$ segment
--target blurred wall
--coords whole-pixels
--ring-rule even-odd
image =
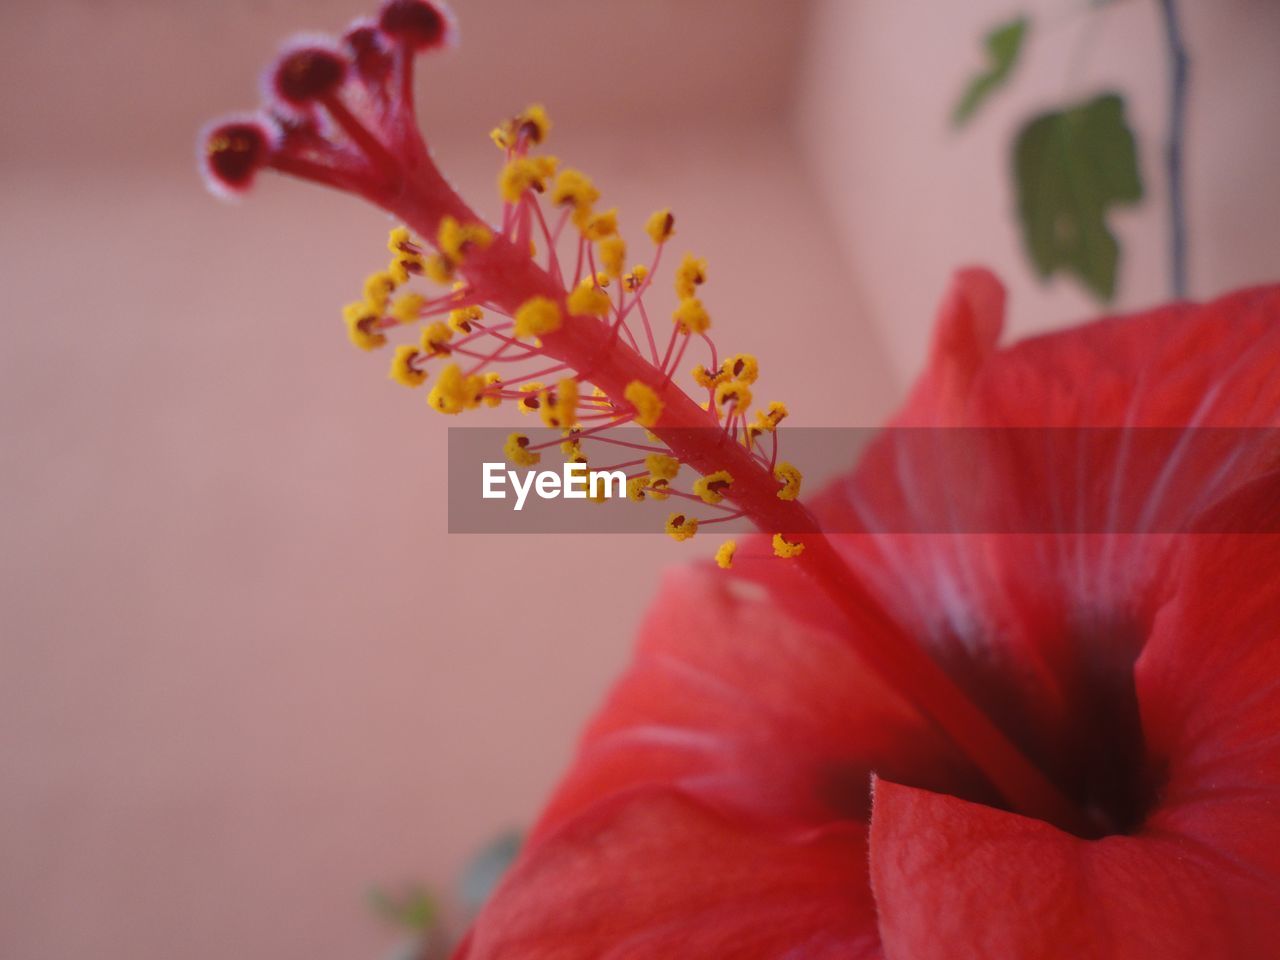
[[[447,422],[385,376],[386,357],[359,354],[346,342],[337,311],[384,260],[387,218],[343,197],[268,177],[236,207],[208,198],[193,169],[193,135],[208,117],[255,104],[258,73],[280,39],[299,28],[340,29],[361,4],[239,1],[216,4],[108,1],[61,4],[7,3],[1,9],[0,277],[5,296],[0,604],[0,954],[8,958],[75,957],[376,956],[391,938],[362,902],[367,886],[420,880],[448,893],[462,862],[500,830],[528,822],[570,755],[577,732],[618,671],[661,568],[715,546],[649,538],[447,538],[442,460]],[[730,19],[716,3],[459,2],[464,48],[421,65],[422,116],[443,167],[482,208],[495,212],[498,159],[487,130],[536,95],[552,110],[554,151],[593,173],[634,231],[653,208],[669,204],[679,213],[679,244],[712,258],[708,300],[725,346],[766,356],[765,387],[808,422],[879,419],[894,393],[884,361],[852,302],[825,213],[786,127],[804,6],[741,2]],[[825,343],[857,347],[853,381],[835,409],[808,372]]]
[[[1135,309],[1168,299],[1168,210],[1163,151],[1168,128],[1168,70],[1163,23],[1155,0],[1117,0],[1092,6],[1087,0],[973,0],[963,3],[887,0],[816,0],[803,67],[798,123],[816,181],[837,226],[844,262],[864,313],[881,337],[900,383],[917,374],[923,361],[931,312],[944,277],[959,264],[980,263],[996,268],[1010,291],[1008,331],[1020,336],[1078,321],[1100,310],[1072,277],[1038,283],[1021,248],[1010,169],[1014,136],[1029,116],[1113,89],[1125,94],[1147,195],[1141,207],[1116,209],[1109,220],[1123,248],[1115,310]],[[1280,6],[1268,0],[1228,0],[1200,3],[1178,3],[1191,63],[1191,85],[1185,151],[1191,297],[1202,300],[1243,285],[1275,280],[1280,270],[1280,135],[1270,92],[1280,89]],[[981,36],[1022,12],[1033,22],[1011,82],[961,131],[950,129],[950,113],[969,78],[984,66]]]

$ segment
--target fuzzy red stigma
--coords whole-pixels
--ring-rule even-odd
[[[222,123],[210,131],[204,141],[203,167],[211,185],[225,193],[242,193],[250,187],[256,174],[268,161],[270,150],[270,137],[261,124],[248,121]]]
[[[286,54],[277,65],[272,78],[274,90],[281,100],[294,106],[303,106],[331,94],[341,86],[347,75],[348,63],[338,52],[320,47],[305,47]]]
[[[343,43],[358,75],[367,81],[378,83],[389,74],[392,68],[392,59],[383,37],[374,23],[370,21],[359,21],[343,36]]]
[[[383,5],[379,19],[379,26],[385,34],[407,44],[414,50],[421,51],[446,45],[450,40],[451,26],[449,18],[440,7],[424,0],[389,0]]]

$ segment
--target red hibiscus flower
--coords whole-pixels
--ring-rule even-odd
[[[1180,457],[1176,442],[1149,476],[1134,453],[1112,448],[1077,487],[1082,466],[1055,444],[1050,463],[1020,457],[997,469],[983,502],[1007,513],[1028,502],[1055,501],[1066,518],[1094,510],[1119,533],[865,533],[833,538],[874,595],[1090,819],[1087,837],[1008,811],[942,734],[893,690],[869,677],[829,600],[790,568],[769,565],[764,595],[699,569],[672,574],[644,624],[635,661],[586,733],[578,756],[513,869],[459,951],[464,958],[1102,957],[1153,958],[1266,957],[1280,940],[1280,682],[1280,477],[1264,456]],[[973,270],[960,275],[942,311],[930,366],[897,422],[898,426],[1202,428],[1275,425],[1280,409],[1280,287],[1245,291],[1204,306],[1179,305],[1095,323],[998,350],[1003,294],[994,277]],[[917,433],[891,430],[853,473],[821,494],[815,510],[833,529],[854,530],[874,517],[895,531],[918,504],[955,496]],[[1137,520],[1160,498],[1212,532],[1144,532]]]

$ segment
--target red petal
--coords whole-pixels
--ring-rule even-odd
[[[706,802],[739,815],[813,825],[839,818],[865,817],[869,802],[869,775],[872,768],[940,787],[966,786],[943,741],[893,694],[870,677],[847,644],[831,633],[801,626],[766,601],[747,598],[717,571],[685,570],[668,577],[644,624],[635,661],[585,735],[576,762],[545,813],[535,836],[611,795],[644,784],[674,785]]]
[[[1273,908],[1280,911],[1280,535],[1205,535],[1189,538],[1173,600],[1160,612],[1151,638],[1136,666],[1136,680],[1148,746],[1162,773],[1161,806],[1147,827],[1193,840],[1243,873],[1265,878],[1273,892]],[[1263,529],[1280,531],[1280,476],[1277,472],[1255,482],[1225,506]]]
[[[982,268],[958,271],[940,307],[927,369],[893,424],[897,426],[1005,425],[1014,426],[1239,426],[1277,423],[1280,416],[1280,383],[1274,375],[1276,356],[1280,348],[1280,285],[1241,290],[1205,304],[1174,303],[1133,315],[1106,318],[1025,340],[1004,349],[995,347],[1003,325],[1004,289],[995,276]]]
[[[650,960],[669,957],[684,960],[758,960],[800,957],[812,960],[856,960],[879,957],[874,915],[866,880],[865,828],[861,825],[786,835],[742,827],[673,792],[653,789],[622,795],[565,824],[522,857],[486,908],[458,956],[459,960]]]
[[[1280,938],[1280,920],[1274,884],[1241,873],[1178,837],[1113,837],[1091,842],[1069,836],[1041,822],[913,788],[877,780],[871,837],[871,873],[885,955],[913,960],[976,960],[1112,958],[1119,960],[1247,960],[1271,957]]]
[[[1280,350],[1280,285],[1242,290],[1205,304],[1172,304],[1130,316],[1107,318],[1057,333],[1029,339],[995,354],[974,382],[972,420],[993,425],[1028,426],[1251,426],[1280,424],[1280,378],[1275,377],[1276,357]]]
[[[926,372],[917,383],[907,403],[893,423],[898,426],[948,426],[963,419],[975,379],[985,368],[1003,329],[1005,294],[1004,287],[991,271],[981,268],[969,268],[956,273],[939,309]]]

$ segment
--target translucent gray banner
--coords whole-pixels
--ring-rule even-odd
[[[776,460],[792,463],[805,474],[801,495],[829,533],[1151,534],[1189,532],[1280,533],[1280,430],[1269,428],[894,428],[782,428]],[[586,464],[566,463],[561,432],[532,426],[521,429],[460,427],[449,429],[449,530],[453,533],[652,533],[661,531],[668,514],[682,511],[705,520],[726,516],[733,507],[731,497],[714,506],[672,495],[635,502],[625,496],[625,480],[646,476],[645,458],[660,447],[642,429],[617,427],[595,437],[585,430],[579,444]],[[514,431],[528,439],[515,459],[540,458],[535,466],[509,463],[505,450]],[[717,431],[684,431],[707,451],[732,441]],[[669,486],[689,494],[699,475],[685,466]],[[754,530],[747,518],[716,523],[718,534]],[[763,468],[773,459],[773,435],[765,433],[758,449]],[[592,472],[616,474],[595,479],[599,503],[589,497]]]

